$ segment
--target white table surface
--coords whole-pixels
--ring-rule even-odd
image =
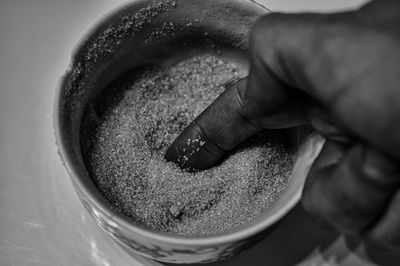
[[[72,49],[82,35],[101,15],[125,1],[122,0],[0,0],[0,265],[36,266],[55,265],[99,265],[103,266],[146,265],[162,265],[139,256],[131,257],[112,242],[95,224],[83,208],[73,189],[68,176],[56,152],[52,121],[52,110],[55,89],[59,78],[66,70]],[[271,236],[254,248],[230,260],[213,265],[352,265],[395,265],[396,255],[367,251],[355,241],[324,231],[310,221],[298,206]],[[314,10],[327,11],[356,6],[365,1],[359,0],[346,1],[310,0],[265,0],[260,2],[274,11],[280,10],[287,11]]]

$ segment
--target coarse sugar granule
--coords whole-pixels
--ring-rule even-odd
[[[135,221],[155,230],[183,235],[202,236],[223,232],[254,219],[273,202],[284,189],[288,181],[292,164],[289,148],[282,138],[268,132],[259,134],[240,146],[220,165],[204,171],[190,173],[180,169],[175,164],[165,161],[163,157],[167,148],[185,127],[211,103],[224,89],[223,84],[238,79],[241,75],[235,66],[211,55],[200,55],[166,68],[155,68],[127,73],[111,84],[102,95],[97,98],[85,114],[86,119],[95,108],[97,126],[92,128],[90,134],[90,147],[84,155],[89,172],[98,188],[117,210],[130,217]]]

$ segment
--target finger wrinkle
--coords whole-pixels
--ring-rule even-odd
[[[255,128],[259,129],[263,128],[257,122],[249,118],[251,117],[247,115],[245,109],[246,111],[245,106],[243,102],[243,96],[240,89],[239,82],[244,81],[244,78],[236,83],[235,88],[236,93],[234,93],[234,99],[237,107],[235,111],[237,112],[237,113],[242,119],[243,120]]]

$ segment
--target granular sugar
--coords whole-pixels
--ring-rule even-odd
[[[90,131],[90,147],[84,155],[89,172],[98,188],[117,210],[128,216],[136,222],[157,231],[176,233],[181,235],[202,236],[226,231],[253,219],[262,213],[278,196],[285,188],[289,178],[292,162],[288,146],[282,138],[269,132],[259,134],[240,146],[221,164],[208,170],[192,173],[182,170],[172,163],[164,161],[163,157],[167,148],[185,127],[211,103],[224,89],[223,84],[237,79],[241,76],[234,65],[210,55],[201,55],[181,62],[169,68],[154,68],[127,73],[111,84],[102,95],[97,98],[91,108],[96,110],[97,126]],[[91,112],[89,108],[85,115],[89,117]]]

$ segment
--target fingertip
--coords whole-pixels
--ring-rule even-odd
[[[224,157],[224,151],[209,141],[202,131],[199,125],[194,121],[180,134],[167,150],[164,158],[168,161],[176,163],[180,168],[185,169],[191,172],[198,170],[202,170],[207,169],[218,163]]]

